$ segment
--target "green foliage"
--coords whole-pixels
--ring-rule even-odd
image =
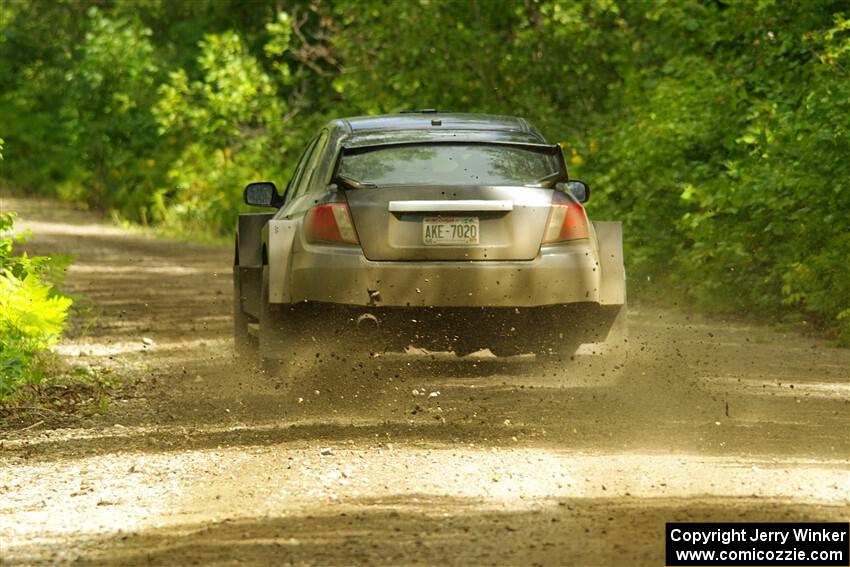
[[[177,189],[171,194],[162,191],[157,193],[156,218],[184,232],[205,232],[230,229],[234,211],[238,209],[241,199],[238,189],[248,179],[258,177],[263,169],[276,177],[283,175],[276,154],[285,143],[281,130],[286,104],[278,95],[276,82],[247,50],[239,35],[230,31],[220,34],[208,35],[199,43],[200,53],[197,62],[201,78],[192,82],[183,69],[170,73],[169,82],[159,87],[160,99],[154,110],[161,133],[185,140],[182,151],[168,171],[168,178]],[[285,49],[286,34],[279,28],[288,18],[282,13],[275,24],[271,24],[273,38],[265,51],[279,57]],[[279,62],[274,66],[282,77],[287,77],[286,66]],[[166,200],[179,203],[169,207]]]
[[[4,53],[10,54],[0,64],[0,83],[10,86],[0,90],[0,121],[9,131],[10,151],[6,164],[6,175],[20,185],[98,207],[112,207],[136,217],[162,178],[162,172],[154,168],[160,155],[157,129],[149,110],[156,99],[157,66],[149,31],[136,18],[110,17],[97,8],[70,1],[41,6],[36,10],[25,10],[22,3],[2,35]]]
[[[0,213],[0,253],[0,400],[13,395],[21,385],[38,381],[41,374],[36,358],[44,351],[57,342],[64,328],[68,310],[73,301],[55,292],[50,282],[61,266],[48,257],[13,256],[13,238],[7,235],[13,227],[13,212]]]
[[[202,80],[190,82],[185,71],[181,69],[170,74],[170,82],[159,89],[161,97],[155,113],[162,131],[187,130],[197,139],[207,142],[214,146],[227,146],[242,142],[252,135],[252,129],[266,129],[281,116],[283,101],[277,98],[275,86],[272,80],[263,70],[256,58],[248,53],[239,35],[231,31],[216,35],[207,35],[199,44],[201,52],[197,62],[202,74]]]
[[[850,303],[850,269],[845,259],[850,253],[850,166],[845,157],[850,151],[850,84],[846,16],[832,13],[831,3],[735,5],[720,12],[699,15],[709,26],[697,27],[675,7],[660,4],[657,18],[647,18],[641,28],[642,71],[627,78],[619,88],[624,111],[616,114],[610,128],[599,130],[600,155],[587,164],[606,209],[627,221],[633,275],[639,282],[651,278],[658,290],[679,289],[680,295],[712,308],[780,314],[797,312],[837,328],[844,341],[850,343],[850,326],[845,313]],[[688,38],[667,43],[649,38]]]
[[[835,330],[850,344],[850,156],[850,11],[842,0],[736,2],[587,0],[385,2],[381,0],[292,1],[254,0],[249,11],[237,0],[165,2],[158,0],[56,0],[31,11],[23,2],[5,3],[0,14],[0,120],[8,143],[1,177],[16,186],[114,210],[129,219],[155,223],[174,232],[228,234],[241,201],[240,190],[247,181],[269,179],[283,185],[296,159],[318,125],[331,117],[425,107],[523,115],[564,146],[573,175],[593,185],[592,214],[625,220],[632,292],[684,298],[710,309],[743,310],[779,317],[804,318]]]
[[[149,149],[157,134],[150,115],[150,106],[155,102],[155,80],[157,69],[150,40],[151,31],[130,19],[110,19],[94,7],[88,11],[89,27],[77,52],[77,62],[66,76],[65,105],[66,124],[72,134],[70,141],[80,150],[88,201],[98,206],[113,205],[128,211],[146,205],[145,193],[152,191],[154,182],[145,161],[153,158],[154,152]]]

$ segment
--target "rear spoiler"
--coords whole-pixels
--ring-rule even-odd
[[[514,147],[554,155],[561,154],[561,149],[559,145],[555,145],[527,142],[522,142],[499,140],[471,140],[442,139],[440,140],[425,140],[403,141],[386,142],[377,144],[350,146],[343,145],[341,149],[341,154],[352,155],[383,149],[395,147],[429,145],[443,145],[450,144],[503,146]]]
[[[556,156],[563,181],[568,179],[568,173],[562,150],[559,145],[509,141],[475,141],[447,139],[445,140],[427,140],[392,142],[360,146],[342,146],[334,168],[334,173],[332,179],[336,179],[342,157],[346,155],[357,155],[383,149],[399,147],[438,145],[456,145],[501,146],[512,147]]]

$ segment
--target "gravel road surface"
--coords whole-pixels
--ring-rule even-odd
[[[534,375],[532,360],[497,361],[483,355],[463,360],[412,352],[362,361],[308,352],[293,388],[233,357],[231,338],[231,249],[156,239],[99,222],[95,216],[44,202],[3,199],[1,206],[20,211],[19,228],[31,228],[37,238],[27,247],[34,252],[75,254],[65,286],[86,309],[76,317],[70,335],[56,349],[69,366],[133,382],[103,413],[29,427],[6,420],[0,439],[0,565],[74,564],[79,565],[418,565],[664,565],[664,523],[671,521],[848,521],[850,509],[850,350],[834,348],[824,341],[731,320],[707,319],[682,311],[637,306],[630,314],[632,354],[628,370],[615,382],[593,379],[592,360],[574,384],[556,388]]]

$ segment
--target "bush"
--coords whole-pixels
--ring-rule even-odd
[[[9,235],[13,226],[14,213],[0,213],[0,253],[0,399],[7,398],[15,394],[23,385],[40,381],[42,373],[38,363],[38,356],[58,341],[64,328],[67,315],[72,300],[57,293],[52,284],[62,267],[62,262],[46,257],[29,257],[25,254],[18,256],[13,255],[14,238]]]
[[[257,180],[285,181],[310,137],[330,117],[387,112],[419,107],[524,115],[567,150],[572,173],[593,185],[592,216],[624,220],[632,296],[686,300],[700,307],[817,323],[850,345],[850,159],[850,13],[845,0],[731,2],[602,0],[505,2],[340,0],[331,3],[252,0],[250,11],[233,2],[104,2],[100,0],[56,0],[31,11],[25,2],[0,2],[0,121],[7,144],[1,179],[10,186],[100,208],[183,236],[230,235],[244,183]]]

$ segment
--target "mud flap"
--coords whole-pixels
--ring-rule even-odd
[[[291,303],[290,270],[291,256],[298,220],[271,220],[268,224],[268,253],[269,275],[269,303]]]
[[[603,221],[593,221],[599,248],[600,269],[601,273],[599,295],[599,303],[603,305],[623,305],[626,301],[626,279],[623,255],[623,231],[621,222]]]
[[[605,341],[586,343],[580,345],[576,352],[576,356],[598,356],[618,358],[625,353],[628,334],[626,319],[626,279],[623,254],[623,234],[621,222],[601,221],[593,221],[598,243],[601,276],[600,280],[599,301],[606,316],[597,323],[607,329]]]
[[[244,213],[239,215],[238,219],[237,234],[237,242],[238,248],[236,252],[237,256],[234,263],[245,268],[258,268],[262,266],[262,231],[268,221],[273,217],[273,213]]]
[[[236,246],[234,261],[234,293],[238,294],[238,303],[235,307],[234,317],[238,319],[246,314],[256,318],[258,314],[260,287],[260,280],[262,265],[262,232],[267,222],[273,217],[273,213],[245,213],[238,216]],[[240,328],[236,334],[244,334]],[[243,319],[241,325],[248,325]]]

